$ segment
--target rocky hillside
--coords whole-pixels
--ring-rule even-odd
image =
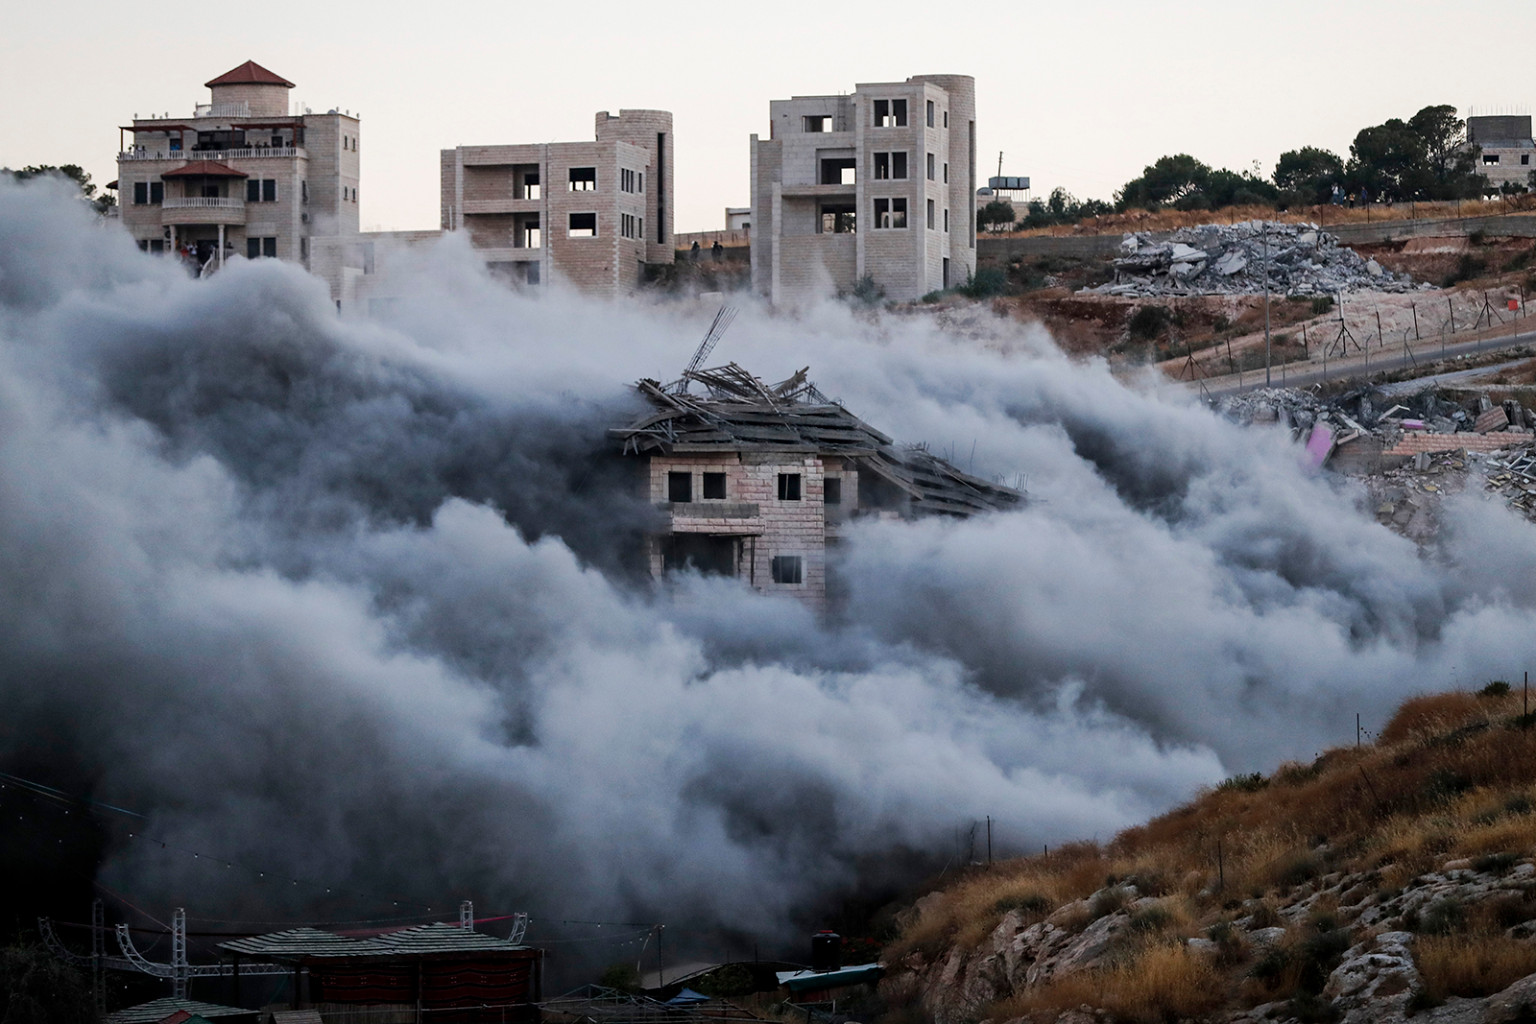
[[[904,915],[901,936],[886,950],[887,980],[881,985],[889,1024],[1003,1022],[1321,1021],[1536,1022],[1536,732],[1519,688],[1496,682],[1480,693],[1450,693],[1408,700],[1373,744],[1327,752],[1311,764],[1285,764],[1271,776],[1239,776],[1104,846],[1081,844],[972,873],[921,900]]]

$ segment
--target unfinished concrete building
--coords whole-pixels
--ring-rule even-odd
[[[889,299],[907,300],[966,281],[975,270],[975,79],[961,75],[923,75],[897,83],[861,84],[849,95],[797,97],[770,102],[770,137],[751,136],[752,277],[754,288],[775,303],[799,303],[850,290],[866,278]]]
[[[1481,148],[1480,170],[1487,178],[1491,189],[1497,191],[1507,184],[1530,188],[1532,184],[1531,174],[1536,168],[1533,156],[1536,152],[1532,131],[1532,117],[1528,115],[1469,116],[1466,122],[1468,143]]]
[[[644,379],[636,386],[655,411],[611,434],[622,443],[624,453],[647,459],[643,485],[649,500],[667,516],[667,528],[649,540],[650,569],[657,578],[686,569],[738,578],[759,591],[795,597],[819,608],[826,604],[828,589],[827,553],[838,544],[848,523],[864,516],[912,518],[928,515],[965,516],[1017,506],[1023,498],[1018,491],[969,475],[921,448],[896,448],[889,438],[816,389],[803,370],[781,384],[768,385],[733,363],[710,370],[690,370],[670,386]]]
[[[121,130],[117,183],[121,222],[145,251],[180,253],[202,270],[221,263],[230,255],[281,258],[309,265],[311,238],[355,234],[359,225],[360,125],[358,117],[334,109],[324,114],[290,113],[289,92],[295,84],[250,61],[207,82],[211,102],[195,105],[192,117],[139,116]]]
[[[656,110],[622,110],[616,115],[597,113],[595,141],[545,144],[461,146],[441,152],[442,229],[465,231],[492,271],[521,286],[539,286],[557,277],[592,295],[615,296],[631,292],[643,281],[646,265],[673,262],[673,161],[672,114]]]

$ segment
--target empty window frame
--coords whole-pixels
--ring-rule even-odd
[[[873,127],[903,127],[907,125],[907,101],[903,99],[878,99],[873,101]]]
[[[261,258],[275,258],[277,254],[277,237],[247,237],[247,257],[252,259]]]
[[[936,180],[936,159],[935,154],[930,152],[926,154],[926,176],[927,180],[932,181]]]
[[[597,215],[594,211],[584,213],[570,213],[568,219],[568,237],[575,238],[586,238],[597,237],[598,232]]]
[[[930,128],[934,128],[936,119],[935,114],[936,110],[934,101],[928,100],[926,103],[926,126]]]
[[[845,157],[823,157],[820,162],[819,183],[825,185],[852,185],[856,183],[856,159],[852,156]]]
[[[926,226],[928,230],[934,230],[936,227],[936,205],[934,200],[930,198],[926,200]]]
[[[949,166],[947,162],[943,162],[943,169],[942,178],[943,182],[947,184],[949,181]]]
[[[542,247],[542,239],[541,222],[538,214],[532,215],[519,215],[515,220],[517,233],[514,242],[515,247],[534,249]]]
[[[947,110],[943,112],[942,119],[942,125],[946,130],[949,126],[949,121],[948,112]]]
[[[638,173],[631,169],[621,169],[620,176],[620,185],[621,191],[628,193],[634,193],[638,191],[637,178],[638,180]]]
[[[907,199],[904,197],[882,198],[873,199],[874,228],[887,230],[907,228]]]
[[[824,504],[829,505],[840,505],[842,501],[841,494],[842,477],[829,476],[824,479]]]
[[[1530,165],[1530,154],[1522,154],[1520,159],[1521,165]]]
[[[823,202],[820,207],[820,213],[817,225],[817,233],[856,233],[856,205],[850,202]]]
[[[1497,154],[1490,154],[1484,153],[1483,158],[1483,165],[1496,165],[1500,163],[1500,156]]]
[[[727,496],[727,474],[722,472],[707,472],[702,474],[702,497],[706,500],[724,500]]]
[[[877,152],[873,154],[874,168],[874,178],[878,180],[906,179],[908,175],[908,154],[904,151],[896,152]]]
[[[569,192],[597,191],[597,169],[593,167],[571,167],[569,171]]]
[[[830,132],[832,119],[830,115],[805,115],[802,119],[803,131],[807,133],[825,133]]]
[[[950,211],[946,208],[943,212],[943,231],[947,233],[950,229]]]
[[[779,501],[800,501],[802,496],[802,473],[780,473],[777,478],[778,484],[777,496]]]
[[[643,229],[641,219],[632,214],[622,213],[620,219],[621,237],[638,239],[643,237]]]
[[[673,471],[667,473],[667,485],[668,501],[674,503],[692,503],[692,473],[685,471]]]
[[[771,569],[772,579],[775,584],[797,585],[803,583],[803,557],[796,555],[779,555],[773,557],[771,561]]]
[[[517,176],[518,183],[515,192],[515,198],[526,200],[536,200],[541,199],[540,171],[534,167],[521,171]]]

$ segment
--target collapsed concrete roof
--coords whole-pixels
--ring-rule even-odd
[[[911,500],[913,512],[964,516],[1016,507],[1024,499],[1018,491],[968,474],[919,446],[896,448],[888,437],[822,393],[807,379],[808,367],[779,384],[768,385],[733,362],[721,367],[686,372],[669,386],[646,378],[635,387],[655,408],[654,412],[609,433],[622,441],[625,454],[701,454],[751,451],[816,453],[850,459],[892,484]],[[708,395],[689,394],[691,383],[702,384]]]

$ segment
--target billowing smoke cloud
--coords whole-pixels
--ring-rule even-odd
[[[451,240],[412,267],[409,294],[382,319],[338,318],[318,282],[277,261],[242,262],[201,283],[136,250],[50,183],[0,184],[0,698],[0,764],[45,754],[107,799],[147,812],[141,832],[337,887],[531,909],[537,919],[669,920],[780,935],[819,899],[901,865],[949,855],[956,825],[991,814],[1016,848],[1112,833],[1237,770],[1260,769],[1350,738],[1357,710],[1370,725],[1409,692],[1506,674],[1527,664],[1535,646],[1536,536],[1495,507],[1469,502],[1441,549],[1424,555],[1362,514],[1352,484],[1306,473],[1278,433],[1234,428],[1182,397],[1122,385],[1101,364],[1071,364],[1041,334],[983,318],[960,326],[826,308],[796,320],[748,311],[718,352],[772,379],[809,364],[818,385],[889,434],[928,443],[976,472],[1026,484],[1033,500],[1021,511],[964,522],[862,523],[840,556],[847,604],[832,622],[716,578],[651,585],[634,570],[639,539],[653,520],[604,430],[634,414],[631,380],[673,375],[691,353],[708,311],[517,297],[489,281]],[[267,885],[116,835],[101,871],[107,884],[157,907],[176,901],[226,916],[368,912],[313,890]]]

